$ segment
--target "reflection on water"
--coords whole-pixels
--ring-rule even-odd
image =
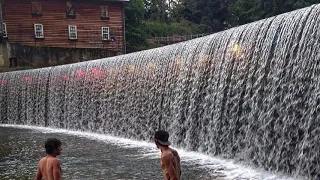
[[[63,178],[75,180],[78,179],[138,179],[155,180],[162,179],[161,170],[159,164],[160,153],[152,144],[144,142],[140,144],[127,143],[116,139],[106,139],[102,136],[97,135],[87,136],[83,133],[79,133],[75,135],[66,131],[62,133],[58,131],[42,128],[36,128],[32,129],[7,126],[0,126],[0,179],[33,179],[35,174],[37,164],[39,159],[45,155],[44,146],[44,141],[50,137],[55,137],[61,140],[63,150],[60,158],[62,163],[63,173]],[[179,152],[182,158],[182,179],[188,180],[231,179],[281,179],[271,175],[265,176],[253,171],[249,173],[247,169],[241,169],[237,170],[230,166],[225,168],[226,164],[214,163],[203,158],[199,154],[193,153],[187,154],[180,150]]]
[[[56,137],[62,141],[62,145],[63,151],[60,157],[62,162],[63,174],[64,179],[148,179],[152,178],[159,179],[161,178],[157,161],[156,159],[144,158],[137,156],[138,154],[143,153],[138,149],[127,149],[114,145],[99,142],[86,138],[63,134],[51,133],[44,133],[28,129],[4,128],[0,126],[1,138],[0,159],[1,163],[0,170],[0,179],[22,179],[26,178],[33,179],[38,161],[42,156],[46,156],[43,148],[45,139],[51,137]]]

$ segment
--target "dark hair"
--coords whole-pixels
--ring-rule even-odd
[[[171,145],[171,142],[167,139],[169,139],[169,133],[167,131],[163,130],[158,130],[160,131],[156,131],[154,135],[154,139],[161,145],[163,146],[167,146]]]
[[[49,138],[45,143],[45,147],[47,155],[48,154],[52,154],[54,151],[55,150],[59,147],[60,147],[62,143],[61,142],[61,141],[55,138]]]

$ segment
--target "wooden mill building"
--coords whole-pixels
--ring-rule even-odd
[[[17,43],[24,46],[41,47],[68,48],[83,48],[90,49],[94,48],[105,49],[116,52],[119,54],[125,53],[125,23],[124,2],[130,0],[2,0],[2,3],[0,20],[3,24],[2,29],[3,35],[3,39],[9,43]]]

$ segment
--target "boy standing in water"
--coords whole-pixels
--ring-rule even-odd
[[[170,148],[171,143],[168,141],[169,137],[169,133],[168,132],[163,130],[158,130],[160,131],[155,132],[154,139],[156,145],[159,150],[160,148],[161,154],[160,165],[163,172],[164,180],[180,180],[181,172],[180,162],[180,158],[176,150]]]
[[[47,155],[47,156],[42,158],[39,162],[36,174],[35,180],[43,180],[41,179],[48,180],[61,180],[62,178],[62,172],[60,164],[60,161],[56,156],[60,155],[62,150],[61,145],[61,141],[55,138],[49,138],[45,143],[45,147]]]

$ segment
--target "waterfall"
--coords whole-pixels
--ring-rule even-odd
[[[123,137],[150,141],[156,129],[167,129],[171,135],[170,139],[175,146],[212,155],[240,160],[257,165],[271,171],[280,171],[294,175],[301,175],[313,179],[320,179],[320,30],[320,4],[273,17],[196,39],[159,48],[109,58],[40,69],[0,73],[0,123],[41,126],[110,134]]]

